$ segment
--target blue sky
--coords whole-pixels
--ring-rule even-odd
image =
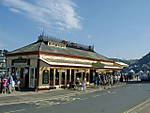
[[[11,51],[33,42],[37,40],[38,35],[44,30],[46,34],[63,39],[79,43],[88,45],[92,45],[94,44],[96,52],[97,52],[108,57],[114,57],[126,59],[131,59],[140,58],[149,52],[150,52],[150,6],[150,0],[0,0],[0,49],[7,49]]]

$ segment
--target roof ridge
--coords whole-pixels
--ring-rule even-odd
[[[39,51],[41,50],[41,46],[43,42],[39,42],[40,44],[38,48],[38,52]]]

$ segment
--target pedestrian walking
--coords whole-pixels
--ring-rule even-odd
[[[83,79],[82,84],[83,91],[86,90],[86,81],[87,80]]]
[[[20,91],[20,83],[21,83],[19,79],[17,79],[16,84],[18,90]]]
[[[98,77],[99,82],[98,86],[101,86],[101,79],[100,75],[101,77],[100,73]]]
[[[75,81],[76,87],[76,89],[79,89],[80,82],[80,78],[76,78],[76,83]]]
[[[13,78],[11,74],[9,74],[8,77],[8,93],[11,93],[12,91]]]
[[[97,80],[97,85],[98,87],[100,83],[100,79],[98,75]]]
[[[121,73],[120,78],[120,82],[123,82],[123,75]]]
[[[115,84],[114,83],[113,76],[112,74],[110,78],[111,80],[111,85]]]
[[[111,75],[108,75],[108,86],[112,85],[111,84]]]
[[[16,91],[15,90],[15,81],[13,79],[12,84],[12,92]]]

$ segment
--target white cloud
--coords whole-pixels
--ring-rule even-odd
[[[14,8],[9,8],[9,10],[15,13],[21,13],[19,14],[23,13],[19,10]]]
[[[81,17],[75,12],[75,8],[78,6],[71,0],[32,0],[32,2],[28,2],[25,0],[3,0],[2,4],[6,6],[13,12],[22,14],[39,23],[39,24],[48,28],[65,30],[72,29],[81,29],[81,25],[80,20],[81,22]]]

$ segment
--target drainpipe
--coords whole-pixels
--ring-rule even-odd
[[[38,92],[39,88],[38,90],[39,82],[39,78],[40,66],[40,59],[39,54],[38,52],[38,56],[37,67],[37,73],[36,86],[36,92]]]

